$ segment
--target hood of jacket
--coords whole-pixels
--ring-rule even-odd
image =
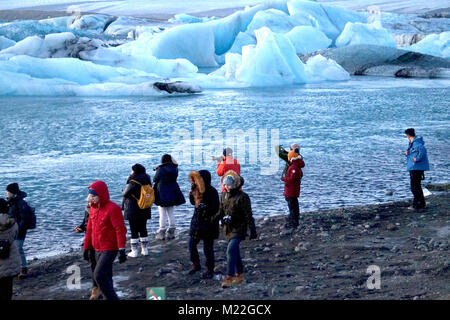
[[[201,176],[204,182],[205,186],[210,186],[211,184],[211,173],[207,170],[200,170],[199,173]]]
[[[7,214],[0,214],[0,231],[4,231],[7,230],[13,226],[15,222],[15,219],[11,217]]]
[[[109,202],[110,201],[110,197],[108,188],[105,182],[101,181],[97,181],[93,183],[88,187],[92,189],[98,194],[99,198],[100,205],[103,206]]]
[[[206,186],[205,181],[202,175],[197,171],[191,171],[189,175],[189,180],[191,184],[195,184],[197,186],[198,190],[200,193],[204,193],[206,189]]]
[[[413,145],[417,144],[424,145],[425,143],[423,139],[423,137],[417,137],[413,140],[412,145]]]

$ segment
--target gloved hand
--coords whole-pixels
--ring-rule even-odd
[[[120,249],[119,252],[119,263],[123,263],[127,260],[125,252],[125,251],[124,247],[123,249]]]
[[[89,262],[90,262],[90,254],[89,250],[84,250],[83,255],[83,259]]]

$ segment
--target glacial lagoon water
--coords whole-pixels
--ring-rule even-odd
[[[408,144],[403,132],[406,127],[415,127],[418,134],[423,135],[429,154],[431,169],[426,175],[426,182],[448,182],[450,178],[450,99],[449,80],[429,80],[353,77],[351,81],[324,83],[278,88],[210,90],[198,95],[186,96],[90,98],[74,97],[0,97],[0,133],[2,140],[0,158],[0,187],[5,188],[8,183],[16,181],[27,194],[29,203],[37,209],[38,227],[27,235],[26,250],[29,258],[47,256],[81,247],[83,236],[75,233],[73,228],[82,221],[88,185],[99,178],[109,185],[112,200],[121,203],[121,193],[132,165],[138,162],[144,164],[153,178],[152,168],[159,163],[161,155],[180,149],[179,139],[174,141],[174,132],[194,133],[194,124],[201,124],[203,132],[214,129],[226,136],[226,130],[243,129],[267,130],[270,139],[272,130],[278,130],[280,143],[287,147],[290,142],[299,142],[306,163],[300,200],[301,212],[356,205],[377,203],[410,198],[409,182],[403,153]],[[284,163],[280,163],[272,174],[261,174],[261,167],[268,167],[267,163],[249,163],[250,155],[247,151],[241,173],[246,180],[244,190],[250,194],[255,218],[288,213],[280,177]],[[209,169],[213,174],[213,184],[219,187],[219,179],[215,174],[215,163],[209,159],[212,152],[206,151],[203,163],[180,161],[179,183],[187,201],[189,190],[188,174],[190,170]],[[175,209],[178,227],[188,227],[193,210],[188,203]],[[154,206],[148,226],[152,233],[156,230],[158,222],[158,210]],[[186,151],[200,139],[192,136],[180,146]],[[266,147],[270,150],[269,139]],[[385,194],[391,189],[392,195]]]

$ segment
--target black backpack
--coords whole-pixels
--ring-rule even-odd
[[[36,227],[36,221],[35,208],[30,206],[29,205],[29,204],[25,202],[26,204],[26,206],[24,216],[24,225],[26,228],[27,229],[35,229]]]
[[[0,240],[0,259],[5,259],[9,258],[10,254],[10,249],[11,245],[10,241],[6,240]]]

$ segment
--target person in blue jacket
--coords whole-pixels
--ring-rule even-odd
[[[410,174],[410,183],[411,191],[414,197],[413,202],[412,208],[418,210],[425,208],[426,205],[421,185],[421,182],[424,178],[424,171],[429,171],[429,163],[427,155],[427,151],[424,145],[423,137],[416,137],[415,131],[412,127],[404,131],[409,142],[408,150],[405,153],[407,161],[407,170]]]

